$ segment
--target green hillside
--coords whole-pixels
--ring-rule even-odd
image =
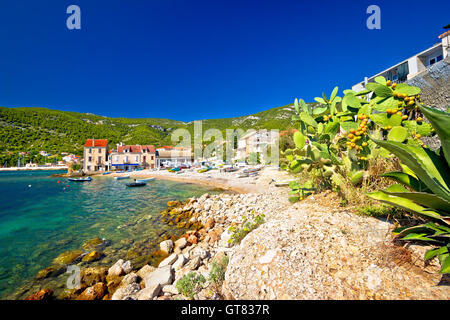
[[[130,118],[112,118],[92,114],[61,111],[42,108],[10,108],[0,107],[0,165],[16,166],[19,152],[28,152],[32,153],[25,161],[36,161],[41,163],[46,160],[38,155],[39,151],[43,150],[56,155],[62,152],[67,152],[81,155],[84,143],[88,138],[107,139],[112,147],[121,142],[128,144],[138,144],[171,145],[171,132],[178,128],[187,128],[193,135],[194,122],[187,123],[175,120],[151,118],[134,119]],[[267,110],[251,115],[232,118],[202,120],[203,131],[213,127],[225,133],[225,129],[276,129],[283,130],[294,127],[291,118],[294,113],[293,105],[289,105]]]

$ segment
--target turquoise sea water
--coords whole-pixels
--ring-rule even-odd
[[[51,265],[52,260],[64,251],[80,249],[83,243],[95,237],[107,239],[111,244],[105,251],[106,257],[95,264],[110,265],[131,252],[133,256],[149,254],[156,247],[160,237],[173,232],[184,232],[162,222],[158,212],[165,209],[168,200],[182,200],[212,191],[206,187],[190,184],[159,180],[155,180],[140,188],[128,188],[124,185],[131,180],[115,180],[108,176],[94,177],[92,182],[79,183],[60,178],[50,177],[55,171],[37,171],[35,172],[0,172],[0,297],[7,298],[20,287],[28,287],[34,284],[35,289],[43,285],[32,280],[38,271]],[[51,281],[46,286],[52,286]]]

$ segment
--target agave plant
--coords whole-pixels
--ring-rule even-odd
[[[429,259],[435,256],[439,257],[441,264],[441,273],[450,273],[450,150],[450,114],[417,104],[418,109],[426,116],[435,130],[441,142],[441,148],[436,151],[411,143],[404,143],[392,140],[382,140],[372,139],[375,143],[390,151],[403,162],[402,172],[392,172],[383,175],[394,180],[399,183],[392,185],[387,189],[367,194],[372,198],[407,210],[427,221],[427,223],[412,227],[397,228],[393,233],[403,240],[410,240],[425,241],[437,247],[426,252],[425,259]]]

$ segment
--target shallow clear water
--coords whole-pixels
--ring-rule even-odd
[[[54,258],[64,251],[80,249],[83,243],[95,237],[104,238],[111,241],[111,246],[105,251],[106,257],[96,264],[110,264],[130,251],[136,255],[147,254],[156,248],[158,242],[164,235],[184,232],[162,222],[158,212],[165,209],[168,200],[183,200],[212,190],[198,185],[159,180],[148,182],[146,187],[128,188],[124,185],[131,180],[115,180],[108,176],[94,177],[92,182],[70,182],[63,178],[50,177],[55,171],[39,171],[35,172],[0,172],[0,297],[15,291],[31,281],[38,271],[49,266]]]

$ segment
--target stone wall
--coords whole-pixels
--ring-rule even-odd
[[[422,88],[421,98],[425,105],[435,107],[442,110],[446,110],[446,106],[450,106],[450,56],[445,59],[427,68],[427,70],[415,77],[407,81],[408,84]]]

